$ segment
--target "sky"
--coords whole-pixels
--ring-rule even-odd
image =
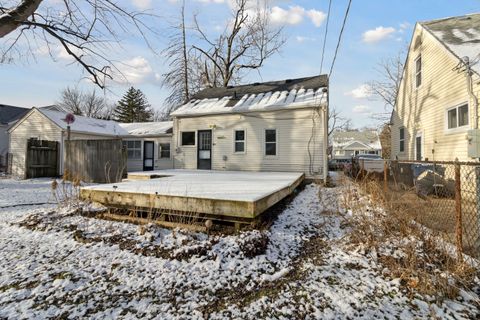
[[[407,47],[416,22],[471,13],[480,12],[480,0],[388,0],[353,0],[330,82],[330,106],[341,112],[342,117],[351,119],[354,127],[375,127],[381,124],[371,116],[385,111],[384,103],[368,96],[364,88],[367,82],[380,78],[375,68],[379,61],[396,55]],[[130,34],[121,37],[120,45],[107,50],[119,65],[127,79],[109,83],[107,91],[100,91],[112,102],[119,100],[130,85],[143,91],[154,109],[162,109],[169,90],[161,86],[162,75],[168,70],[168,64],[161,51],[166,47],[171,30],[168,25],[179,15],[179,0],[118,0],[122,5],[133,10],[146,10],[157,17],[146,20],[158,32],[149,39],[151,49],[138,35]],[[247,73],[242,83],[279,80],[316,75],[320,73],[320,64],[329,0],[271,0],[270,20],[277,28],[282,26],[286,42],[279,53],[269,59],[260,70]],[[59,48],[48,51],[41,42],[33,51],[33,55],[18,57],[10,64],[0,64],[0,104],[28,107],[55,104],[59,99],[62,88],[76,86],[85,91],[90,91],[96,88],[86,77],[82,69],[71,61],[67,54]],[[228,22],[231,9],[229,0],[186,0],[186,26],[192,26],[194,13],[208,35],[214,37]],[[333,0],[330,15],[322,73],[327,73],[331,66],[348,0]],[[43,8],[58,6],[59,0],[43,0]],[[197,39],[192,33],[188,39],[193,42]]]

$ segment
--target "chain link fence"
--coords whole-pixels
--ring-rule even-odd
[[[378,160],[354,160],[348,172],[353,178],[358,179],[372,178],[378,180],[382,185],[385,201],[388,201],[389,207],[408,215],[432,232],[455,246],[460,259],[464,253],[476,258],[480,258],[480,164],[467,162],[442,162]]]

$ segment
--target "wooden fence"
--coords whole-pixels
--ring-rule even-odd
[[[27,142],[26,173],[27,173],[26,178],[49,177],[58,176],[58,155],[59,143],[56,141],[52,141],[33,139],[29,139]]]
[[[111,140],[74,140],[65,142],[65,165],[66,179],[79,178],[83,181],[91,183],[110,183],[121,181],[122,177],[126,174],[127,160],[127,156],[126,152],[123,148],[121,139],[113,139]]]

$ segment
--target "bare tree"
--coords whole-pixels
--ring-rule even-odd
[[[333,132],[339,130],[350,130],[351,128],[351,119],[346,118],[342,116],[340,111],[336,110],[336,108],[332,106],[329,110],[328,117],[328,137],[330,137]]]
[[[57,104],[64,109],[76,115],[80,115],[88,117],[106,119],[104,118],[109,118],[109,113],[112,111],[108,109],[108,105],[103,97],[99,96],[95,90],[88,93],[83,92],[77,88],[72,88],[68,87],[62,91],[60,100]]]
[[[151,48],[147,35],[156,34],[153,28],[148,26],[146,21],[155,16],[144,12],[132,11],[113,0],[66,0],[51,2],[40,0],[30,0],[6,1],[0,0],[0,62],[9,62],[29,54],[35,58],[36,52],[35,45],[40,49],[47,48],[53,59],[55,49],[65,50],[74,61],[80,65],[94,83],[103,88],[106,80],[112,78],[112,69],[116,73],[122,75],[121,71],[115,65],[111,56],[113,50],[112,45],[119,43],[122,36],[129,33],[140,35]]]
[[[391,113],[394,107],[400,84],[404,67],[404,61],[405,51],[403,50],[396,55],[397,56],[381,60],[374,69],[379,77],[377,80],[373,80],[368,83],[368,89],[373,98],[374,99],[382,101],[385,107],[385,112],[373,114],[372,118],[385,122],[389,121]]]
[[[204,70],[203,74],[208,85],[212,87],[221,86],[225,87],[236,80],[240,79],[243,71],[259,69],[267,59],[279,51],[285,41],[282,35],[282,28],[273,28],[269,20],[267,1],[264,1],[264,7],[261,6],[259,0],[255,6],[249,7],[254,1],[244,0],[233,0],[232,19],[225,28],[222,34],[215,39],[210,39],[204,30],[200,25],[196,16],[194,18],[194,28],[202,43],[192,47],[199,52],[204,59]]]

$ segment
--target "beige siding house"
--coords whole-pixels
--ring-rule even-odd
[[[392,157],[404,160],[451,160],[458,159],[468,161],[480,158],[478,134],[478,98],[480,91],[480,14],[469,15],[417,23],[412,37],[394,110],[392,114]]]
[[[127,150],[127,172],[169,169],[173,169],[172,144],[172,135],[173,121],[165,121],[163,122],[133,123],[119,123],[120,126],[128,132],[128,136],[122,137],[124,146]]]
[[[67,138],[67,124],[63,120],[67,113],[41,108],[32,108],[28,113],[9,129],[9,138],[10,152],[13,156],[12,163],[12,175],[22,178],[26,178],[26,169],[27,141],[32,138],[40,140],[56,141],[59,142],[59,158],[58,175],[63,174],[63,163],[64,157],[63,148],[64,142]],[[101,120],[78,116],[76,116],[75,121],[71,126],[71,140],[100,139],[111,139],[117,137],[128,135],[128,132],[113,121]]]
[[[312,77],[223,88],[215,88],[203,90],[187,103],[174,112],[173,143],[174,168],[252,171],[280,171],[303,172],[310,178],[325,178],[327,172],[327,150],[328,78],[324,75]]]
[[[364,130],[360,131],[336,131],[332,133],[331,144],[332,148],[331,157],[333,159],[350,159],[356,155],[367,154],[382,156],[382,148],[377,131],[371,130]]]

